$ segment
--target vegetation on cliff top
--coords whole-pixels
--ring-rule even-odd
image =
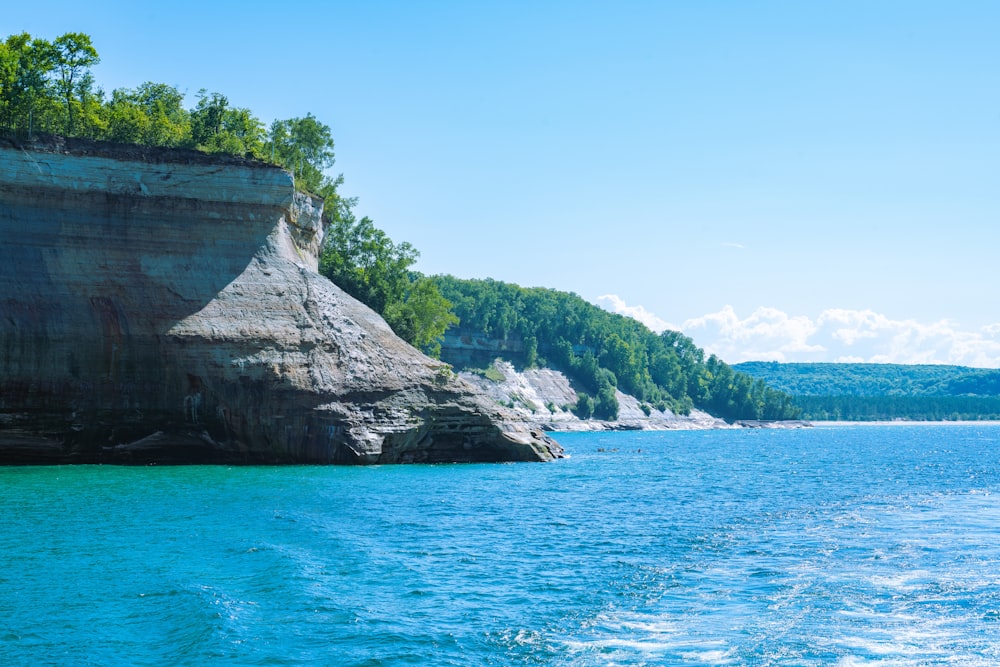
[[[199,90],[195,107],[184,109],[184,94],[174,87],[163,83],[146,82],[133,89],[118,88],[108,95],[98,86],[90,70],[101,60],[89,36],[83,33],[67,33],[51,41],[21,33],[7,37],[0,45],[0,131],[20,136],[56,134],[130,144],[195,149],[210,153],[219,152],[269,162],[290,170],[299,189],[335,198],[333,212],[350,205],[335,196],[342,179],[327,177],[325,171],[334,165],[334,144],[329,127],[318,121],[313,115],[274,121],[268,127],[248,109],[232,105],[224,94]]]
[[[685,413],[695,406],[727,419],[784,419],[798,416],[787,396],[733,369],[715,357],[708,357],[687,338],[675,331],[657,335],[635,321],[603,310],[572,294],[542,289],[528,289],[494,281],[461,280],[447,276],[429,278],[411,270],[419,254],[409,243],[396,244],[367,217],[355,217],[356,200],[339,195],[344,178],[326,176],[335,159],[331,130],[311,114],[265,124],[248,109],[232,105],[224,94],[200,90],[194,108],[185,109],[183,93],[171,85],[149,82],[104,94],[89,70],[101,60],[88,34],[67,33],[50,42],[21,32],[0,43],[0,132],[21,136],[48,133],[132,144],[184,148],[243,156],[281,166],[292,173],[299,189],[323,196],[329,225],[319,270],[348,293],[376,310],[401,337],[430,354],[439,355],[444,332],[459,322],[487,337],[516,337],[526,345],[526,355],[514,360],[529,366],[546,363],[567,373],[585,388],[576,405],[580,416],[613,419],[617,414],[616,386],[650,405]]]

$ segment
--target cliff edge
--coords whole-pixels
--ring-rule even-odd
[[[425,356],[394,335],[382,318],[315,272],[323,235],[320,201],[295,192],[290,175],[277,167],[189,151],[127,147],[79,141],[51,140],[41,143],[0,142],[0,425],[0,463],[119,462],[359,463],[548,460],[562,455],[559,446],[524,419],[477,392],[442,363]]]

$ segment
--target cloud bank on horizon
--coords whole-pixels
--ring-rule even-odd
[[[949,364],[988,368],[1000,368],[1000,322],[971,332],[948,320],[925,323],[914,320],[895,320],[871,310],[825,309],[815,318],[803,315],[791,315],[777,308],[760,307],[743,319],[728,305],[717,312],[686,320],[680,325],[671,324],[639,305],[629,305],[616,294],[599,296],[596,303],[607,310],[632,317],[657,332],[669,329],[681,331],[708,352],[731,364],[747,361],[931,364]]]

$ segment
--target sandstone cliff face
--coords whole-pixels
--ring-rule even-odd
[[[23,146],[11,142],[0,144],[0,431],[0,462],[108,461],[113,462],[301,462],[344,463],[545,460],[561,455],[557,444],[456,377],[444,365],[419,353],[394,335],[380,317],[316,273],[317,253],[322,242],[321,203],[295,192],[290,176],[279,168],[179,151],[158,151],[78,143]]]

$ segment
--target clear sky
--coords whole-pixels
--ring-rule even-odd
[[[1000,261],[1000,2],[859,1],[437,2],[56,2],[7,3],[0,15],[0,37],[24,31],[50,40],[67,31],[87,32],[104,61],[93,72],[105,91],[152,81],[178,86],[193,107],[198,89],[220,92],[266,121],[312,113],[332,128],[345,192],[395,240],[411,242],[421,253],[418,270],[569,290],[610,309],[632,313],[655,327],[681,328],[700,345],[728,360],[941,362],[1000,367]]]

